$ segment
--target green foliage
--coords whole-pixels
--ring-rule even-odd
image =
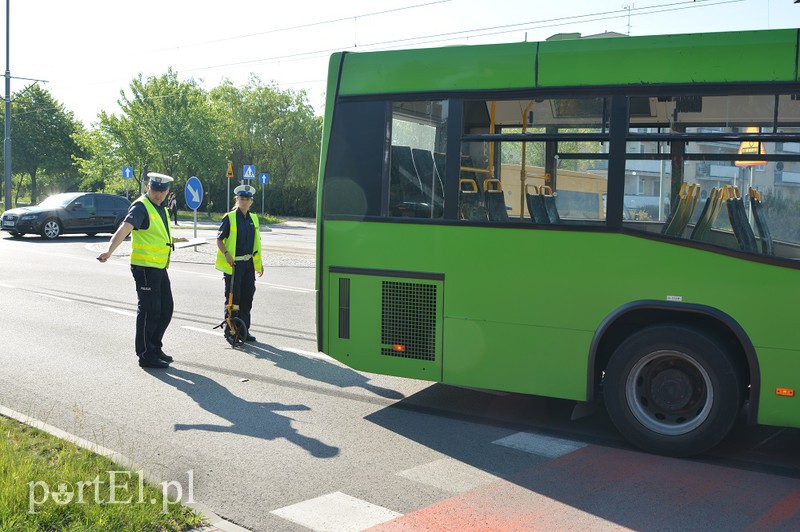
[[[17,201],[27,197],[35,204],[41,190],[52,193],[74,190],[99,191],[122,194],[129,188],[129,197],[135,197],[141,191],[145,169],[170,174],[176,179],[173,187],[180,205],[185,205],[184,191],[186,180],[193,175],[201,179],[206,196],[200,210],[222,212],[230,202],[227,180],[224,176],[230,159],[238,178],[244,164],[255,164],[258,171],[271,174],[264,203],[268,211],[291,216],[314,216],[322,118],[316,117],[304,91],[283,90],[254,76],[240,89],[228,81],[207,92],[193,78],[182,82],[170,68],[165,74],[146,78],[139,74],[120,94],[118,115],[101,111],[93,128],[86,130],[45,91],[37,86],[30,87],[16,96],[12,112],[13,180]],[[134,178],[126,181],[121,174],[122,166],[134,168]]]
[[[174,499],[168,499],[167,511],[163,513],[163,494],[161,489],[145,483],[140,497],[138,472],[116,474],[114,499],[111,498],[109,471],[120,472],[124,469],[107,459],[19,423],[0,417],[0,530],[183,530],[203,525],[203,519],[188,508],[176,503],[168,504]],[[55,501],[61,484],[72,496],[65,505]],[[43,501],[31,510],[31,493],[35,501]],[[45,503],[45,485],[52,494]],[[90,484],[96,477],[104,483]],[[120,504],[128,499],[131,504]],[[43,483],[36,488],[35,482]]]
[[[800,200],[788,197],[783,194],[779,191],[774,192],[765,192],[762,199],[765,214],[773,239],[788,242],[800,242],[800,224],[797,223],[798,213],[800,213]]]
[[[12,158],[12,173],[16,174],[15,185],[17,198],[24,193],[22,189],[28,176],[31,203],[36,203],[42,190],[51,193],[77,189],[80,179],[77,169],[73,165],[73,157],[83,156],[82,151],[75,138],[84,132],[82,126],[74,120],[73,113],[66,111],[60,103],[53,99],[49,92],[37,85],[32,85],[13,95],[11,118]]]
[[[322,128],[322,119],[315,116],[304,91],[282,90],[273,85],[264,85],[258,77],[252,75],[247,85],[240,90],[227,81],[211,91],[210,96],[224,129],[220,136],[226,144],[233,167],[238,178],[243,164],[255,164],[259,173],[266,172],[271,175],[266,198],[270,211],[286,215],[313,216],[315,205],[314,197],[319,163],[320,139]],[[225,204],[225,199],[214,195],[214,203]]]

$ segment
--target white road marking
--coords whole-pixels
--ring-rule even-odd
[[[0,283],[0,287],[12,289],[16,289],[18,287],[8,284],[4,283]]]
[[[549,458],[557,458],[584,447],[588,444],[579,442],[524,432],[520,432],[497,440],[492,443],[501,445],[544,457]]]
[[[309,358],[323,359],[328,360],[333,360],[332,357],[320,352],[311,352],[294,348],[288,347],[277,347],[278,350],[295,353]]]
[[[257,283],[258,284],[263,284],[271,288],[282,290],[298,292],[307,293],[315,293],[317,289],[312,289],[280,285],[269,283]]]
[[[75,300],[57,296],[52,295],[44,293],[37,293],[38,295],[49,298],[61,301],[70,302],[75,302]]]
[[[316,531],[357,532],[395,519],[402,516],[401,514],[339,492],[328,494],[272,511],[273,514]]]
[[[496,476],[452,458],[445,458],[396,473],[399,476],[455,494],[465,492],[497,480]]]
[[[103,310],[110,312],[119,314],[130,317],[135,317],[137,316],[136,312],[127,311],[108,307],[103,307]]]
[[[221,337],[224,336],[223,332],[215,330],[209,329],[200,328],[191,326],[180,326],[182,328],[202,333]]]

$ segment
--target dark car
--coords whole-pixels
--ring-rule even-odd
[[[71,233],[85,233],[91,236],[103,232],[113,233],[124,218],[130,205],[130,201],[124,197],[109,194],[72,192],[53,195],[34,206],[11,209],[3,212],[0,229],[10,232],[12,236],[18,237],[27,234],[39,234],[44,238],[53,239],[62,234]]]

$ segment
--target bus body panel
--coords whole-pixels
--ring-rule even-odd
[[[584,331],[460,318],[445,318],[444,341],[446,348],[442,383],[541,395],[583,401],[586,396],[587,347],[591,340],[592,335]]]
[[[773,81],[797,81],[798,61],[796,53],[797,29],[638,37],[633,48],[628,37],[601,39],[583,39],[476,46],[457,46],[424,50],[424,54],[411,50],[353,53],[346,53],[339,96],[436,91],[458,91],[636,85],[663,83],[676,84]]]
[[[616,309],[632,301],[647,299],[702,304],[727,314],[746,331],[759,357],[762,385],[760,391],[761,410],[759,422],[800,427],[800,401],[775,396],[775,387],[800,388],[800,331],[792,308],[770,313],[777,301],[800,301],[800,271],[668,242],[611,232],[526,228],[485,228],[454,225],[326,220],[322,228],[326,248],[323,272],[331,267],[373,269],[376,282],[387,279],[380,272],[415,272],[422,274],[445,274],[441,285],[441,314],[437,316],[437,363],[399,362],[379,354],[381,303],[379,290],[356,277],[351,288],[351,325],[354,336],[346,347],[337,339],[338,287],[329,281],[327,294],[329,326],[324,335],[323,351],[356,369],[450,383],[580,400],[585,399],[587,368],[592,337],[605,318]],[[548,275],[557,273],[562,282],[551,282]]]
[[[776,388],[793,388],[797,392],[797,382],[800,377],[800,369],[799,365],[800,353],[795,350],[762,347],[757,349],[762,370],[761,375],[762,381],[761,392],[759,397],[760,405],[757,422],[762,424],[779,426],[798,427],[800,423],[796,397],[787,397],[776,394]]]
[[[755,81],[795,81],[797,72],[795,66],[796,56],[792,48],[798,38],[796,30],[704,34],[700,47],[698,35],[679,35],[636,37],[636,47],[631,47],[627,37],[543,42],[539,50],[539,87],[554,87],[640,84],[645,80],[647,84],[664,83],[709,83]]]
[[[504,88],[527,88],[535,85],[535,75],[536,43],[502,44],[502,53],[498,54],[494,45],[466,47],[460,46],[432,49],[423,56],[405,51],[347,54],[345,61],[340,95],[392,92],[408,92],[434,90],[466,90],[481,89],[491,86],[491,82],[501,82]]]

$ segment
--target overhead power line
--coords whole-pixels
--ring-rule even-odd
[[[407,45],[433,44],[468,37],[483,37],[527,30],[554,27],[577,22],[584,23],[638,16],[742,2],[746,0],[694,1],[690,0],[651,6],[600,12],[582,15],[576,15],[494,26],[487,28],[478,28],[413,37],[360,44],[357,49],[378,48],[397,48]],[[312,59],[344,49],[337,47],[254,59],[181,69],[183,73],[233,67],[261,63],[271,63]]]

